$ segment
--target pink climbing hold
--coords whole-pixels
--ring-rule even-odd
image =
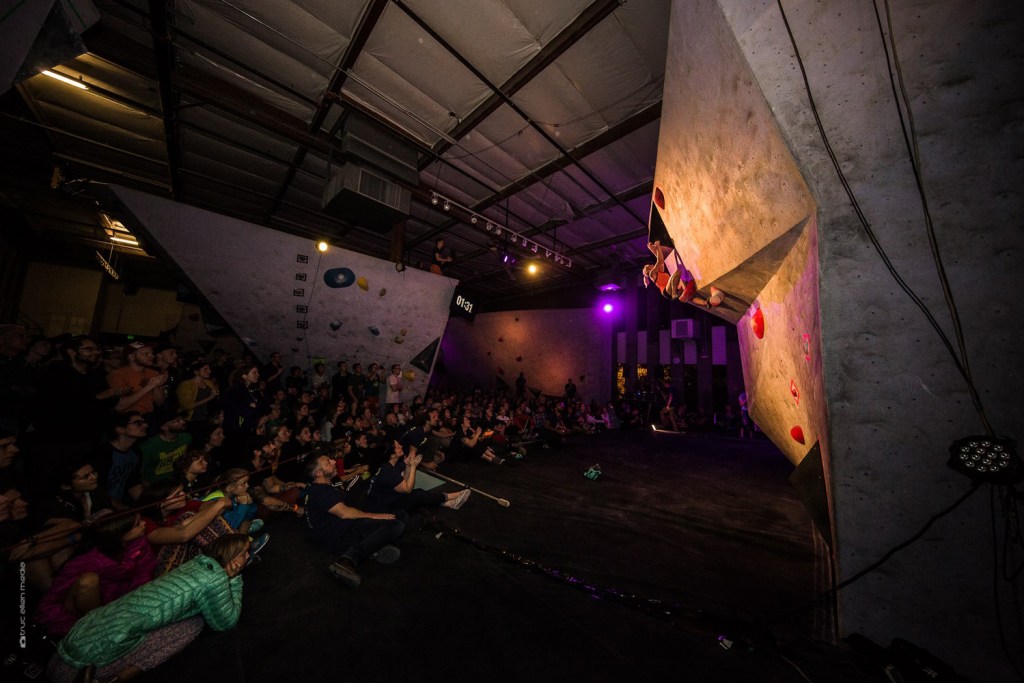
[[[791,379],[790,386],[790,390],[791,394],[794,398],[797,405],[799,405],[800,399],[800,395],[799,390],[795,383],[794,379]]]

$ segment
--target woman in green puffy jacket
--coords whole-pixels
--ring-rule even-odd
[[[59,643],[57,653],[50,662],[48,673],[52,681],[60,683],[73,681],[81,669],[95,667],[95,680],[122,681],[155,667],[181,650],[197,637],[205,622],[218,632],[232,628],[240,616],[242,597],[242,579],[240,574],[249,558],[249,537],[243,534],[229,534],[216,539],[203,550],[204,554],[110,603],[86,614]]]

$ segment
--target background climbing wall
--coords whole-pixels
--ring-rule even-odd
[[[456,281],[412,268],[398,273],[392,263],[331,246],[323,255],[312,241],[127,189],[115,188],[134,229],[151,238],[184,273],[264,363],[272,351],[281,351],[284,365],[308,368],[314,358],[325,358],[331,374],[337,361],[361,362],[365,368],[371,363],[400,363],[413,379],[406,381],[405,398],[425,391],[435,353],[430,352],[442,337]]]
[[[479,386],[485,390],[494,388],[501,380],[514,390],[518,374],[524,371],[529,387],[545,394],[561,395],[570,376],[577,386],[578,396],[586,400],[607,401],[611,393],[611,323],[608,317],[590,308],[580,309],[511,311],[479,314],[472,323],[453,316],[446,331],[438,364],[436,381],[454,386]]]

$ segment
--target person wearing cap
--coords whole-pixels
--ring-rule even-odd
[[[153,367],[155,360],[153,348],[147,344],[140,342],[135,342],[129,345],[124,366],[108,374],[107,381],[111,389],[120,389],[125,395],[118,403],[115,409],[120,412],[133,410],[147,416],[164,403],[166,396],[164,386],[168,378],[167,374],[159,372]]]

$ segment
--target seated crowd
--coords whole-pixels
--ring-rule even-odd
[[[358,564],[367,557],[386,564],[399,559],[397,546],[410,514],[425,508],[461,509],[471,492],[417,488],[417,470],[435,470],[447,460],[477,461],[497,465],[522,459],[527,443],[550,445],[569,433],[618,428],[622,417],[609,406],[588,406],[574,397],[437,390],[403,401],[401,367],[340,362],[332,375],[319,363],[308,376],[301,368],[283,369],[279,353],[262,365],[249,354],[236,362],[224,353],[180,355],[174,345],[131,343],[120,357],[87,335],[64,339],[56,347],[39,338],[0,358],[0,551],[3,591],[22,581],[32,625],[57,646],[47,674],[54,680],[73,680],[82,673],[100,680],[125,680],[166,660],[196,637],[204,622],[216,629],[232,628],[240,613],[243,569],[256,560],[276,516],[294,515],[303,519],[312,539],[336,558],[329,571],[347,586],[359,586]],[[13,326],[0,327],[0,342],[12,348]]]

